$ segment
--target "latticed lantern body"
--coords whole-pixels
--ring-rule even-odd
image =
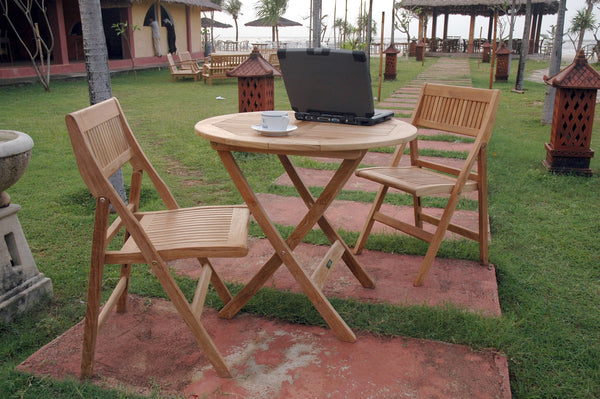
[[[261,56],[256,46],[247,60],[232,71],[228,71],[227,75],[233,77],[238,77],[238,86],[239,112],[248,112],[274,110],[274,76],[281,76],[280,71],[273,66]]]
[[[385,57],[385,65],[384,80],[395,80],[397,75],[397,54],[400,52],[395,47],[393,43],[384,51]]]
[[[412,57],[416,55],[416,48],[417,44],[416,40],[411,40],[411,41],[409,45],[409,57]]]
[[[267,76],[265,77],[238,77],[239,112],[249,112],[270,110],[274,110],[274,76]]]
[[[419,41],[419,42],[416,46],[416,61],[423,61],[425,56],[425,45],[423,41]]]
[[[590,161],[594,154],[590,146],[597,92],[600,87],[600,75],[587,62],[585,55],[582,50],[572,64],[550,78],[544,77],[546,83],[557,88],[555,98],[551,135],[551,142],[545,144],[547,155],[543,163],[551,171],[562,173],[573,173],[582,175],[591,176]]]
[[[491,45],[489,42],[485,42],[482,46],[483,51],[482,52],[482,62],[485,63],[490,63],[490,59]]]
[[[495,80],[498,81],[508,80],[509,74],[509,56],[511,52],[503,43],[496,53],[497,60]]]

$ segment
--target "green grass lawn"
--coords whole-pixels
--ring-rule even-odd
[[[542,84],[524,81],[525,94],[512,93],[516,62],[509,82],[493,84],[503,92],[494,132],[489,148],[489,206],[492,234],[490,261],[496,266],[503,317],[499,319],[483,317],[449,307],[393,306],[332,299],[334,306],[353,329],[392,336],[402,335],[501,350],[508,356],[512,392],[514,398],[600,398],[600,162],[592,158],[593,178],[551,175],[540,165],[545,156],[544,143],[549,141],[550,127],[539,123],[546,89]],[[34,139],[35,145],[27,172],[9,192],[14,202],[23,206],[18,216],[40,271],[53,280],[55,299],[7,325],[0,324],[0,398],[106,398],[131,397],[121,392],[109,391],[75,380],[60,382],[19,373],[14,368],[28,356],[82,319],[84,315],[93,219],[94,202],[79,175],[64,122],[64,114],[89,105],[87,82],[83,80],[53,81],[49,94],[39,85],[0,87],[0,128],[24,131]],[[208,142],[195,136],[194,123],[212,115],[237,112],[237,85],[233,79],[210,86],[188,80],[172,83],[168,70],[139,70],[136,82],[129,73],[112,76],[113,95],[117,96],[140,143],[182,205],[238,203],[242,200]],[[263,289],[243,311],[300,323],[323,325],[320,317],[303,296]],[[275,157],[239,154],[243,167],[253,169],[251,184],[260,192],[274,192],[271,182],[284,171]],[[397,82],[383,82],[381,99],[409,81],[435,61],[427,58],[425,66],[399,57]],[[141,295],[165,297],[145,266],[134,268],[131,292]],[[471,61],[471,73],[475,87],[488,87],[489,65]],[[463,248],[442,247],[441,256],[477,257],[477,246],[468,244]],[[275,109],[290,108],[281,80],[275,80]],[[159,204],[158,196],[146,189],[143,194],[144,205],[151,208]],[[425,246],[413,239],[401,243],[412,248],[412,253],[424,253]],[[598,147],[600,119],[596,114],[592,148]],[[548,63],[528,61],[527,71],[547,67]],[[359,193],[343,193],[349,199],[371,201]],[[193,283],[180,277],[187,294],[193,294]],[[107,272],[108,285],[116,282],[117,270]],[[222,306],[212,291],[208,302],[214,307]],[[380,249],[393,250],[396,244],[378,243]],[[376,71],[372,83],[377,94]],[[323,238],[308,236],[317,243]],[[252,234],[261,234],[254,226]],[[158,386],[154,396],[161,396]]]

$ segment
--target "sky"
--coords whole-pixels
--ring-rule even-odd
[[[303,27],[284,27],[279,29],[280,39],[307,39],[309,30],[310,0],[289,0],[287,12],[284,17],[300,23]],[[255,6],[258,0],[242,0],[241,14],[238,19],[239,33],[240,40],[249,39],[261,39],[268,40],[271,36],[271,29],[259,27],[245,27],[245,23],[256,19]],[[393,0],[373,0],[373,18],[377,23],[378,30],[377,37],[381,35],[380,27],[382,18],[382,12],[385,12],[384,29],[384,42],[389,41],[391,33],[391,16],[393,4]],[[336,18],[343,18],[344,9],[346,0],[322,0],[323,15],[327,15],[326,22],[328,26],[326,36],[331,36],[330,42],[333,42],[332,33],[334,11],[336,7]],[[448,35],[468,38],[470,18],[465,16],[451,15],[449,19]],[[577,10],[585,7],[585,0],[567,0],[567,10],[565,20],[565,30],[570,24],[571,19]],[[348,8],[348,21],[354,25],[359,14],[361,0],[347,0]],[[228,40],[235,40],[235,27],[226,29],[214,29],[215,39]],[[485,38],[488,27],[489,19],[484,17],[477,17],[475,24],[475,37],[479,36],[481,26]],[[543,16],[541,33],[545,34],[556,21],[556,15]],[[219,12],[215,14],[215,20],[234,25],[233,18],[226,12]],[[514,36],[522,38],[524,17],[519,17],[517,21]],[[443,27],[443,15],[437,21],[437,36],[441,36]],[[410,25],[411,37],[416,35],[418,23],[415,19]],[[396,30],[395,35],[395,41],[405,41],[405,35]],[[595,13],[600,20],[600,13],[596,8]],[[368,8],[368,0],[363,0],[363,4],[367,3]],[[588,32],[588,39],[593,38]]]

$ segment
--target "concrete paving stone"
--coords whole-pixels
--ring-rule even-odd
[[[490,350],[476,351],[464,346],[411,338],[375,336],[359,331],[355,344],[338,341],[329,329],[312,326],[296,325],[241,313],[232,320],[219,319],[215,310],[207,309],[202,314],[203,323],[232,370],[233,379],[219,378],[171,303],[164,300],[130,296],[127,312],[110,316],[98,336],[94,376],[90,381],[94,384],[130,393],[148,396],[156,394],[188,398],[289,399],[320,398],[344,399],[349,398],[453,398],[510,399],[510,390],[506,355]],[[17,368],[22,371],[61,380],[78,376],[83,323],[79,323],[31,356]]]
[[[324,187],[331,179],[333,177],[334,171],[328,170],[319,170],[304,168],[297,168],[298,172],[300,176],[307,186],[312,187]],[[378,183],[353,175],[342,188],[345,190],[371,192],[377,192],[380,186]],[[292,186],[293,184],[287,174],[285,174],[276,179],[275,184],[285,186]],[[470,199],[477,199],[477,192],[468,192],[463,194],[464,197]],[[394,192],[393,188],[390,192]]]
[[[302,200],[298,197],[281,196],[273,194],[261,193],[257,195],[269,216],[274,223],[286,226],[297,226],[305,215],[307,208]],[[360,232],[367,218],[368,213],[371,208],[371,203],[365,203],[342,200],[335,200],[327,210],[325,214],[335,227],[350,232]],[[412,206],[396,206],[388,204],[383,204],[381,211],[386,214],[414,225],[414,214]],[[457,210],[452,220],[472,230],[478,230],[478,212],[468,210]],[[375,223],[372,232],[379,234],[403,234],[383,224]],[[440,218],[444,209],[436,208],[424,208],[423,212]],[[446,239],[464,239],[451,232],[446,232]],[[424,228],[431,233],[435,233],[435,226],[425,223]],[[318,225],[314,225],[313,229],[318,229]]]

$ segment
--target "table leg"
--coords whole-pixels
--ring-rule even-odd
[[[356,336],[333,307],[324,295],[302,268],[293,254],[293,250],[321,216],[325,209],[320,211],[318,207],[309,210],[309,214],[319,211],[320,213],[310,217],[305,217],[303,228],[302,223],[295,229],[287,240],[283,239],[255,195],[231,153],[227,151],[218,151],[223,163],[251,212],[272,245],[276,252],[242,290],[219,312],[220,316],[227,318],[233,317],[264,284],[283,262],[299,285],[337,337],[342,341],[355,342]],[[310,224],[310,218],[312,222],[306,230],[306,225]]]
[[[334,177],[326,187],[319,199],[315,200],[305,184],[302,180],[293,164],[287,155],[279,155],[280,160],[295,187],[309,209],[319,202],[321,197],[330,198],[329,191],[335,191],[332,195],[335,199],[351,175],[361,162],[363,157],[355,160],[344,160],[338,170],[345,174],[350,170],[350,174],[346,177],[342,176],[343,182],[338,181]],[[344,248],[343,260],[354,275],[364,288],[374,288],[375,284],[373,280],[356,258],[347,245],[330,223],[324,214],[317,220],[320,227],[332,244],[336,241],[340,242]]]

